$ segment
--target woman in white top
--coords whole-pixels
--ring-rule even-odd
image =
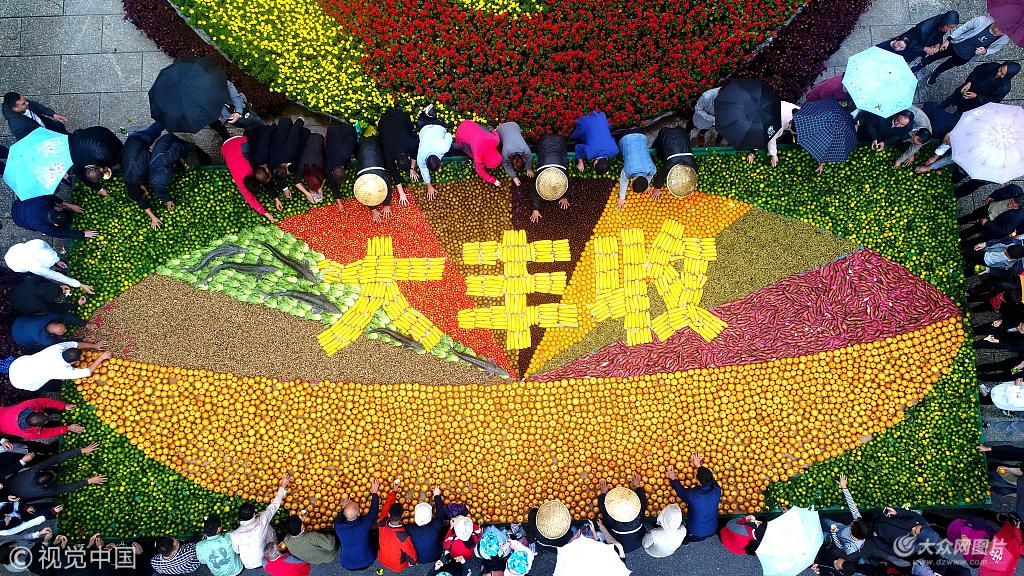
[[[93,288],[50,268],[56,265],[61,268],[66,268],[67,264],[62,261],[56,251],[46,242],[40,239],[35,239],[12,245],[5,254],[5,262],[12,271],[20,273],[31,273],[48,279],[54,282],[81,289],[89,294],[94,294]]]
[[[1017,378],[1016,380],[999,384],[993,387],[990,392],[990,397],[992,401],[993,405],[1003,410],[1010,411],[1019,411],[1024,410],[1024,378]]]
[[[686,536],[687,532],[683,522],[683,517],[681,509],[678,504],[673,503],[665,507],[659,515],[657,521],[658,527],[651,530],[644,536],[643,547],[650,556],[657,558],[667,557],[673,554],[682,543]]]

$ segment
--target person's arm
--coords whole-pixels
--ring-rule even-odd
[[[389,490],[389,491],[384,504],[380,511],[379,515],[377,517],[378,522],[382,521],[388,516],[391,506],[395,503],[396,499],[396,495],[394,489]]]
[[[842,490],[846,503],[851,515],[854,520],[860,519],[862,516],[852,494],[848,488],[843,488]]]
[[[77,288],[82,286],[81,282],[49,268],[36,268],[29,271],[35,274],[41,276],[59,284],[65,284],[72,287]]]
[[[30,110],[38,115],[47,117],[52,118],[56,114],[55,110],[44,104],[35,100],[28,100]]]
[[[780,129],[768,142],[767,147],[769,156],[774,157],[778,157],[778,140],[781,134],[786,131]]]
[[[23,408],[30,409],[35,411],[46,410],[64,411],[68,405],[63,402],[52,398],[42,397],[25,402],[22,406]]]
[[[1009,210],[1001,214],[994,219],[982,225],[984,229],[994,235],[1001,236],[1007,236],[1017,231],[1024,218],[1024,209],[1018,208],[1019,209]]]
[[[618,196],[620,206],[625,203],[626,196],[627,192],[627,188],[629,184],[630,179],[626,172],[625,167],[620,171],[620,176],[619,180],[620,188]]]
[[[371,493],[371,503],[368,515],[369,518],[377,518],[379,514],[380,506],[380,502],[379,497],[377,493]]]
[[[42,470],[48,468],[54,467],[65,461],[79,456],[83,454],[82,449],[78,449],[70,451],[59,453],[51,456],[33,465],[30,469]]]
[[[948,165],[954,164],[954,162],[951,155],[941,157],[936,161],[930,165],[931,169],[934,170],[944,167]]]
[[[506,173],[509,178],[516,178],[517,174],[513,167],[511,163],[511,155],[506,156],[503,153],[502,158],[502,162],[501,164]]]
[[[689,498],[691,490],[682,486],[681,482],[677,479],[673,479],[675,480],[670,480],[670,484],[679,498],[685,503],[689,504]]]
[[[6,537],[14,535],[44,523],[47,519],[46,515],[38,514],[30,519],[20,523],[13,527],[6,529],[0,530],[0,537]]]
[[[577,161],[581,161],[586,159],[585,148],[585,144],[579,143],[575,145],[574,150],[575,157]],[[573,137],[575,140],[576,135],[574,132]]]
[[[264,528],[269,525],[270,521],[277,512],[282,504],[283,500],[287,493],[287,486],[281,486],[277,492],[275,497],[265,510],[258,515],[257,522],[259,526]]]
[[[479,177],[490,184],[496,184],[499,180],[490,174],[483,162],[482,157],[478,158],[475,153],[473,160],[475,169]]]
[[[425,154],[418,154],[416,159],[419,170],[422,180],[425,185],[432,184],[430,172],[427,166],[426,160],[429,155]]]
[[[241,114],[243,111],[245,106],[245,102],[244,98],[235,85],[229,80],[226,83],[230,101],[235,113]]]
[[[915,143],[912,140],[908,147],[898,158],[896,162],[898,164],[903,164],[909,162],[919,152],[923,145]]]
[[[996,41],[987,48],[985,55],[988,56],[992,56],[996,54],[1004,48],[1009,42],[1009,37],[1005,34],[999,37]]]

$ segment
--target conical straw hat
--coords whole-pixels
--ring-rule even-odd
[[[379,175],[371,173],[366,173],[357,177],[354,186],[354,197],[361,203],[367,206],[377,206],[383,202],[387,195],[388,187],[384,178]]]
[[[678,197],[685,197],[692,193],[695,189],[697,184],[697,174],[693,167],[686,164],[677,164],[670,169],[667,176],[667,186],[671,194]]]
[[[539,196],[545,200],[552,201],[560,199],[565,193],[568,187],[568,178],[564,171],[554,168],[549,168],[544,170],[537,176],[536,185]]]
[[[624,487],[617,487],[610,490],[605,497],[605,507],[610,517],[615,520],[621,522],[630,522],[636,519],[641,511],[641,505],[639,497],[634,491]]]
[[[546,538],[553,540],[560,538],[566,534],[569,530],[571,522],[571,516],[569,511],[565,505],[559,500],[549,500],[541,505],[538,510],[536,518],[536,525],[538,532]]]

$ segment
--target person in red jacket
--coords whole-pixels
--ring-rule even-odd
[[[264,208],[246,182],[253,173],[253,169],[249,161],[246,157],[243,145],[247,145],[248,139],[244,136],[236,136],[227,140],[222,144],[221,151],[230,173],[245,201],[259,214],[265,217],[271,222],[276,222],[275,218]]]
[[[475,524],[468,516],[458,516],[451,520],[451,526],[443,543],[443,549],[456,559],[469,559],[474,557],[474,551],[480,539],[482,532],[480,526]]]
[[[75,404],[68,404],[49,398],[36,398],[8,407],[0,407],[0,435],[14,435],[29,440],[38,440],[52,438],[62,435],[68,432],[79,433],[84,432],[84,428],[78,424],[51,426],[45,425],[56,421],[56,416],[50,414],[46,410],[61,411],[69,411],[75,409]]]
[[[455,144],[467,154],[473,161],[477,173],[484,181],[499,186],[501,182],[496,178],[486,171],[495,168],[501,164],[502,156],[499,150],[500,139],[497,133],[475,122],[467,120],[459,124],[455,134]]]
[[[278,544],[273,542],[270,542],[265,545],[263,568],[271,576],[310,576],[311,565],[287,553],[280,550]]]
[[[388,494],[378,519],[379,535],[379,544],[378,559],[383,567],[394,572],[400,572],[417,562],[417,554],[411,537],[406,530],[402,522],[403,514],[402,504],[396,503],[395,487],[399,486],[399,480],[395,480]]]

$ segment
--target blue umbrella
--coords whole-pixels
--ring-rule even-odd
[[[35,129],[26,137],[16,142],[10,147],[9,155],[3,176],[4,180],[21,200],[51,194],[55,191],[65,174],[73,166],[69,149],[68,136],[41,127]]]
[[[830,162],[844,162],[857,145],[855,124],[851,115],[835,99],[827,98],[806,103],[793,114],[793,121],[797,143],[809,152],[819,163]]]
[[[906,109],[912,105],[918,81],[901,55],[873,46],[850,57],[844,74],[843,85],[858,108],[883,117],[887,117]]]

